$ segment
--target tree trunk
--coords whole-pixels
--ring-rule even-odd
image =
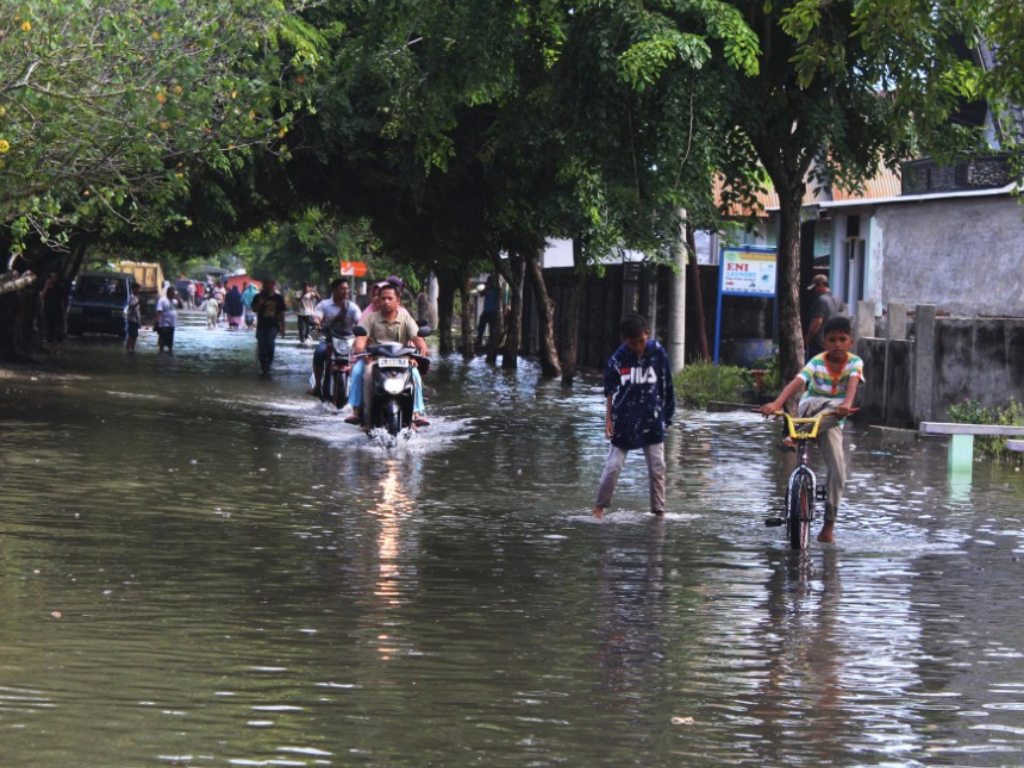
[[[72,249],[72,257],[69,262],[64,265],[63,275],[69,285],[72,280],[74,280],[80,270],[89,246],[88,240],[84,238],[77,240]]]
[[[702,361],[710,361],[711,357],[709,349],[706,320],[704,308],[703,293],[698,262],[697,263],[695,238],[692,227],[688,224],[686,228],[686,240],[690,277],[689,281],[693,287],[694,310],[697,320],[698,345]]]
[[[799,299],[800,277],[800,214],[804,190],[802,184],[784,186],[776,182],[780,203],[778,255],[777,297],[779,314],[780,354],[780,364],[783,382],[788,383],[804,365],[804,348]]]
[[[518,357],[522,336],[523,293],[525,269],[523,256],[518,251],[510,251],[509,258],[509,282],[511,294],[508,326],[506,330],[506,337],[502,363],[502,367],[506,369],[515,369],[518,365]]]
[[[566,387],[572,387],[578,359],[580,314],[582,302],[582,296],[586,286],[587,272],[585,266],[582,240],[578,238],[573,238],[574,283],[566,308],[565,335],[560,346],[561,353],[560,358],[562,373],[562,385]]]
[[[0,295],[0,362],[8,362],[21,361],[14,352],[15,326],[19,305],[17,294],[13,290]]]
[[[439,354],[444,355],[450,354],[455,349],[452,332],[452,328],[454,312],[454,300],[455,294],[458,289],[458,278],[448,271],[438,272],[438,317],[439,339]]]
[[[499,302],[497,316],[491,322],[486,361],[490,365],[496,365],[498,356],[502,347],[505,330],[505,309],[504,292],[501,288],[502,280],[505,276],[501,269],[503,265],[500,256],[496,253],[493,258],[495,263],[493,277],[495,283],[499,288]]]
[[[464,360],[470,360],[475,357],[474,320],[473,304],[470,298],[471,294],[467,287],[467,279],[461,279],[459,287],[459,293],[461,301],[461,310],[460,314],[462,343],[461,344],[462,355]]]
[[[541,264],[542,251],[538,248],[529,250],[526,255],[526,261],[537,305],[540,325],[539,334],[539,359],[542,375],[546,377],[559,377],[561,373],[555,336],[554,303],[548,294]]]

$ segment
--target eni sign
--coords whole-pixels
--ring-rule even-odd
[[[748,247],[741,248],[722,248],[721,253],[721,293],[728,295],[739,295],[774,298],[776,283],[776,253],[774,249]]]
[[[746,297],[750,299],[774,299],[776,295],[777,253],[775,247],[753,246],[736,246],[720,248],[718,291],[713,358],[714,363],[718,364],[722,335],[724,297]],[[744,305],[744,299],[729,299],[733,309]],[[773,319],[773,327],[777,324]]]

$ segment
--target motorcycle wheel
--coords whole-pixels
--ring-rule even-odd
[[[349,376],[343,372],[338,372],[333,376],[332,391],[332,399],[333,403],[338,410],[342,409],[348,402],[349,382]]]
[[[396,436],[400,433],[403,427],[403,419],[400,404],[392,400],[386,404],[384,414],[384,425],[390,435]]]

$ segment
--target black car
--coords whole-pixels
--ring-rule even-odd
[[[112,334],[122,338],[125,334],[125,318],[133,277],[125,273],[109,272],[83,272],[76,278],[70,297],[67,320],[67,329],[69,334],[80,335],[87,332]]]

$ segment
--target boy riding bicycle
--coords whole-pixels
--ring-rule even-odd
[[[819,542],[832,542],[834,538],[834,526],[846,479],[846,462],[843,449],[842,428],[845,418],[851,413],[859,384],[864,380],[862,359],[849,352],[853,339],[850,320],[843,316],[834,316],[825,323],[823,330],[826,351],[813,357],[783,390],[776,399],[759,409],[765,415],[775,415],[791,397],[803,391],[798,408],[800,417],[812,417],[823,412],[829,414],[822,419],[818,441],[828,472],[827,493],[823,526],[818,537]]]

